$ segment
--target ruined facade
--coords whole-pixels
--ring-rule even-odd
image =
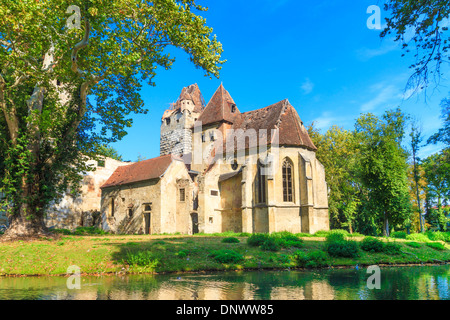
[[[252,233],[285,231],[310,233],[329,229],[328,199],[324,168],[315,155],[315,147],[294,107],[286,100],[255,111],[241,113],[233,99],[221,84],[205,107],[198,85],[192,85],[183,89],[176,103],[164,113],[161,125],[161,157],[130,165],[125,169],[119,167],[102,187],[101,209],[103,229],[120,233],[175,233],[192,234],[200,232],[211,233],[231,231]]]

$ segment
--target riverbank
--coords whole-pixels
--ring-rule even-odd
[[[299,250],[307,254],[323,250],[325,238],[313,237],[302,238],[303,242],[300,249],[294,246],[281,248],[277,251],[266,251],[257,246],[247,245],[247,237],[234,237],[239,243],[224,243],[225,236],[188,236],[179,235],[145,236],[104,235],[89,236],[62,235],[60,239],[48,239],[27,242],[22,241],[0,243],[0,276],[25,276],[66,275],[70,266],[78,266],[83,274],[93,275],[123,273],[176,273],[213,271],[300,268],[297,257]],[[397,255],[389,255],[383,252],[373,253],[360,250],[359,258],[331,257],[327,255],[324,267],[347,267],[375,265],[388,265],[386,266],[433,264],[450,262],[450,246],[444,243],[445,250],[437,250],[422,243],[416,248],[406,244],[411,241],[397,240],[402,252]],[[356,242],[363,238],[354,238]]]

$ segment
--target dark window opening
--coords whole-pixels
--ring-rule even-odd
[[[292,164],[287,160],[286,159],[283,163],[282,169],[283,181],[283,201],[286,202],[293,202],[293,180],[292,176],[293,172]]]
[[[232,164],[231,165],[232,170],[237,170],[238,166],[238,164],[237,160],[234,160]]]
[[[234,113],[235,113],[237,108],[235,104],[234,103],[231,107],[231,112]]]
[[[111,199],[111,217],[114,217],[114,213],[115,209],[114,199]]]
[[[132,218],[133,214],[133,210],[132,209],[128,209],[128,214],[129,218]]]
[[[184,202],[185,200],[185,189],[183,188],[181,189],[180,190],[180,202]]]
[[[205,142],[206,141],[205,134],[202,134],[202,138],[201,136],[202,140],[202,142]]]
[[[151,212],[152,211],[151,204],[145,204],[144,207],[144,211],[147,212]]]
[[[171,119],[170,118],[166,118],[165,121],[166,121],[166,125],[170,125],[171,121]]]
[[[259,162],[258,164],[257,171],[257,202],[260,203],[266,203],[266,178],[264,174],[263,173],[262,166]]]
[[[219,194],[220,193],[216,190],[211,190],[210,194],[212,195],[210,196],[218,196]]]

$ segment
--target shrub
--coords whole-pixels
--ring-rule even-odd
[[[326,250],[330,256],[335,257],[341,257],[354,258],[359,256],[359,252],[357,243],[355,241],[339,240],[338,241],[334,241],[326,243]]]
[[[265,240],[269,238],[269,235],[267,234],[252,234],[247,240],[247,244],[254,247],[261,246],[265,241]]]
[[[240,243],[240,240],[234,237],[229,237],[222,239],[222,241],[220,242],[225,243]]]
[[[276,240],[280,246],[284,248],[288,248],[292,247],[301,248],[303,245],[303,240],[301,239],[297,236],[289,232],[276,232],[278,233],[274,233],[269,237],[276,239]]]
[[[448,237],[447,234],[439,231],[434,231],[436,232],[430,231],[428,231],[424,234],[432,241],[447,241]]]
[[[427,246],[439,251],[446,250],[446,248],[442,243],[438,242],[430,242],[426,244]]]
[[[370,252],[382,252],[385,246],[385,244],[379,239],[372,237],[366,237],[361,241],[360,245],[362,250]]]
[[[145,266],[154,268],[158,264],[158,260],[154,258],[152,253],[149,251],[142,251],[132,252],[128,251],[126,257],[126,261],[129,265],[140,266]]]
[[[390,255],[398,255],[402,253],[401,247],[402,246],[398,244],[393,242],[389,242],[385,244],[383,250],[384,253]]]
[[[345,237],[344,234],[338,232],[334,233],[332,233],[330,232],[326,237],[326,241],[332,243],[330,242],[345,241]]]
[[[328,265],[328,258],[326,253],[325,252],[321,250],[317,250],[306,253],[302,251],[299,250],[294,253],[293,257],[295,260],[298,266],[308,268],[315,268],[322,267]]]
[[[188,256],[189,252],[188,250],[183,250],[179,251],[176,255],[180,258],[186,258]]]
[[[243,255],[240,254],[233,250],[227,250],[224,249],[220,250],[214,251],[209,254],[209,257],[213,258],[217,262],[226,264],[237,263],[243,260],[244,259]]]
[[[331,234],[341,234],[345,239],[345,237],[349,237],[350,235],[348,231],[340,229],[332,229],[334,230],[326,231],[317,231],[314,235],[314,236],[321,237],[326,237]]]
[[[280,240],[273,237],[267,237],[265,241],[262,243],[261,248],[262,250],[267,251],[278,251],[281,249]]]
[[[407,233],[403,231],[395,231],[397,232],[392,232],[390,236],[390,237],[398,239],[406,239],[407,235]]]
[[[421,244],[417,242],[406,242],[406,246],[407,245],[414,248],[418,248],[422,247],[422,244]]]
[[[408,240],[412,240],[418,242],[430,242],[430,240],[425,234],[417,233],[415,234],[413,234],[407,235],[406,239]]]
[[[356,232],[355,232],[351,234],[349,234],[349,237],[364,237],[364,235]]]

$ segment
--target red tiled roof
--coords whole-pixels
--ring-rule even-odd
[[[170,165],[172,163],[173,159],[171,155],[167,155],[156,158],[139,162],[132,164],[124,166],[118,167],[108,180],[101,186],[102,190],[104,188],[123,185],[132,183],[154,179],[159,178],[165,173],[167,169]]]
[[[235,131],[241,129],[241,135],[236,135],[238,140],[245,139],[245,148],[249,148],[250,144],[249,139],[245,137],[245,132],[249,130],[254,130],[258,138],[270,144],[274,142],[274,137],[271,130],[279,128],[279,145],[301,146],[311,150],[317,150],[295,109],[287,99],[279,102],[264,108],[240,114],[240,117],[236,119],[232,127]],[[226,141],[223,148],[226,150]],[[255,145],[259,142],[254,141]]]
[[[239,118],[240,113],[236,106],[235,108],[235,113],[232,112],[232,105],[237,106],[236,105],[230,94],[225,89],[222,84],[221,84],[214,94],[199,118],[198,119],[199,123],[201,121],[203,126],[218,122],[226,121],[232,123],[238,118]]]

